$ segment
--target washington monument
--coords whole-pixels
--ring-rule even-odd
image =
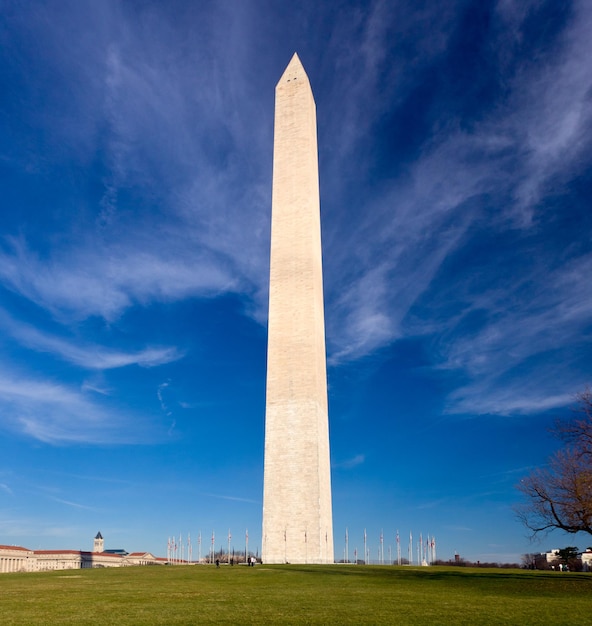
[[[270,277],[267,372],[262,555],[263,563],[333,563],[333,546],[326,366],[316,117],[316,107],[308,78],[298,57],[295,53],[276,87],[275,106]]]

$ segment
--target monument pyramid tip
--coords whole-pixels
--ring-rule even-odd
[[[293,56],[285,69],[279,82],[278,85],[288,80],[288,77],[295,77],[308,78],[305,71],[297,52],[294,52]]]
[[[291,57],[290,61],[287,66],[286,69],[293,69],[303,67],[300,59],[297,52],[294,52],[293,56]]]

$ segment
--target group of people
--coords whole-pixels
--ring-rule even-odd
[[[254,567],[256,562],[256,558],[254,556],[250,556],[247,560],[247,565],[250,567]],[[217,558],[215,562],[216,567],[219,568],[220,566],[220,560]],[[230,559],[230,565],[234,565],[234,559]]]

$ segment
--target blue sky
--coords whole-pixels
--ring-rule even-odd
[[[109,547],[166,555],[167,537],[202,533],[205,548],[214,529],[218,548],[231,530],[233,547],[241,550],[248,527],[250,548],[260,547],[274,87],[295,50],[306,68],[317,102],[328,363],[335,553],[342,557],[347,526],[350,553],[362,551],[364,527],[373,558],[383,529],[386,555],[399,529],[405,557],[409,532],[436,535],[438,557],[515,562],[524,553],[575,544],[584,549],[591,539],[557,534],[533,545],[511,509],[520,500],[514,485],[557,447],[547,430],[557,416],[568,416],[575,395],[590,382],[592,311],[592,214],[590,210],[592,137],[592,6],[584,1],[309,2],[239,1],[0,1],[0,542],[35,548],[89,548],[98,529]]]

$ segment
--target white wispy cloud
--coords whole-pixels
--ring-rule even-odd
[[[75,105],[51,108],[52,131],[46,156],[59,161],[46,163],[44,167],[58,166],[60,158],[70,158],[87,169],[97,154],[103,155],[103,193],[98,210],[90,209],[83,229],[41,257],[29,246],[26,237],[11,240],[0,248],[0,279],[12,289],[52,312],[56,317],[70,315],[80,319],[97,314],[112,321],[129,307],[196,296],[207,298],[230,292],[246,294],[254,299],[247,309],[259,319],[264,319],[269,221],[269,197],[271,122],[264,117],[258,98],[244,98],[253,91],[249,76],[247,20],[239,21],[244,11],[229,11],[220,6],[208,14],[208,24],[217,23],[235,31],[234,40],[221,42],[204,22],[197,20],[189,33],[182,22],[172,28],[167,7],[144,11],[142,20],[113,1],[97,6],[86,4],[83,11],[73,10],[65,20],[52,20],[47,8],[32,9],[27,27],[33,34],[42,29],[39,41],[48,68],[59,68],[60,83],[47,89],[59,102],[66,91]],[[124,198],[133,188],[137,203],[148,209],[132,216]],[[99,23],[89,46],[84,30],[73,26],[75,21]],[[72,39],[62,42],[64,22],[71,25]],[[188,45],[197,37],[203,46]],[[244,114],[236,115],[238,102]],[[271,111],[272,90],[267,97]],[[26,158],[39,159],[33,152]],[[261,158],[264,147],[268,158]]]
[[[11,337],[27,348],[42,352],[47,352],[81,367],[100,370],[117,368],[135,364],[144,367],[153,367],[177,360],[183,356],[181,352],[173,347],[162,348],[158,347],[153,347],[135,352],[127,352],[112,350],[99,346],[82,345],[74,340],[66,340],[52,335],[28,324],[16,320],[0,309],[0,324]]]
[[[517,208],[531,212],[542,195],[548,191],[548,181],[554,180],[554,185],[565,181],[565,175],[581,168],[582,164],[587,162],[592,138],[592,118],[590,89],[592,85],[592,74],[585,60],[592,51],[589,34],[592,27],[592,11],[586,2],[576,2],[574,6],[574,16],[561,38],[561,48],[556,59],[544,65],[537,71],[532,66],[528,67],[529,77],[519,75],[517,83],[525,87],[524,91],[516,89],[512,104],[517,113],[510,117],[513,132],[523,132],[526,177],[516,188]]]
[[[51,497],[50,499],[58,503],[63,504],[70,507],[85,510],[93,511],[97,511],[100,509],[86,505],[70,501],[55,497]]]
[[[166,243],[163,238],[159,244],[155,239],[149,247],[135,247],[132,240],[126,250],[100,249],[91,244],[86,248],[55,250],[53,258],[41,260],[22,242],[14,240],[0,251],[0,279],[8,286],[58,317],[71,316],[81,319],[98,314],[108,320],[116,319],[125,309],[135,304],[144,304],[154,300],[167,301],[198,295],[209,297],[232,290],[236,280],[221,261],[217,263],[205,249],[188,250],[186,255],[173,254],[174,243],[165,251]]]
[[[242,497],[210,493],[203,493],[199,495],[213,498],[232,501],[251,503],[259,504],[261,502],[259,501]]]
[[[453,128],[430,139],[417,161],[409,166],[409,174],[395,183],[368,190],[363,176],[355,179],[362,188],[360,211],[344,214],[345,220],[333,211],[329,230],[325,232],[328,303],[328,337],[332,362],[359,358],[403,335],[402,323],[411,306],[426,289],[447,255],[457,247],[461,237],[474,219],[464,208],[465,202],[497,184],[497,173],[489,170],[484,157],[475,163],[475,139]],[[366,19],[359,15],[354,27],[363,29],[365,44],[362,55],[347,54],[337,65],[343,76],[336,84],[339,90],[325,107],[343,112],[341,116],[332,115],[326,123],[340,125],[327,135],[338,138],[337,147],[331,145],[332,160],[327,159],[329,175],[325,172],[322,180],[337,197],[344,194],[343,172],[350,172],[356,177],[367,168],[356,153],[368,151],[364,143],[376,119],[397,107],[415,85],[416,77],[442,54],[454,29],[454,3],[448,5],[438,17],[427,11],[401,11],[401,20],[393,27],[392,10],[387,3],[377,2]],[[394,27],[403,39],[412,31],[417,54],[412,65],[406,63],[384,65],[383,58]]]
[[[0,405],[3,415],[2,426],[6,429],[15,430],[40,441],[53,444],[83,442],[94,444],[111,443],[132,443],[144,437],[150,437],[151,425],[145,421],[140,429],[134,426],[134,418],[110,407],[105,407],[94,402],[86,395],[62,384],[22,377],[3,371],[0,374]]]
[[[343,469],[350,469],[357,466],[362,465],[365,461],[365,454],[358,454],[353,457],[349,459],[332,464],[332,468]]]
[[[565,406],[574,403],[574,393],[589,382],[585,374],[575,374],[577,353],[571,355],[571,347],[579,344],[589,333],[588,329],[592,313],[592,297],[582,287],[592,270],[592,256],[588,255],[576,259],[552,271],[544,262],[536,263],[530,275],[512,283],[513,289],[484,291],[476,295],[464,314],[470,315],[472,311],[487,311],[487,322],[473,333],[442,335],[439,344],[444,360],[441,366],[465,372],[472,381],[453,392],[449,399],[448,412],[509,414],[537,412]],[[533,360],[537,355],[548,355],[544,360]]]
[[[172,412],[165,401],[164,396],[164,392],[169,386],[170,382],[162,382],[157,388],[157,395],[161,410],[168,416],[172,416]],[[169,435],[174,427],[174,420],[172,425],[169,429]]]
[[[117,478],[109,477],[99,474],[95,475],[85,474],[79,474],[52,470],[47,472],[53,475],[66,477],[84,481],[99,482],[103,482],[111,484],[133,485],[133,483],[128,480]]]
[[[472,340],[452,338],[458,318],[446,318],[440,311],[422,328],[412,311],[429,291],[444,265],[471,236],[471,229],[487,220],[491,232],[532,228],[539,202],[551,186],[566,184],[586,162],[591,140],[590,71],[592,13],[585,2],[578,2],[553,52],[504,75],[506,96],[468,126],[453,116],[428,130],[413,159],[377,186],[371,178],[373,129],[385,115],[392,114],[417,85],[417,77],[439,61],[456,29],[459,4],[452,2],[437,11],[377,1],[364,10],[350,9],[336,17],[320,79],[338,74],[330,93],[318,88],[321,146],[324,223],[327,335],[332,363],[360,358],[408,334],[441,334],[439,363],[464,369],[469,377],[479,374],[479,389],[474,381],[451,397],[451,407],[468,409],[480,390],[485,411],[517,406],[517,398],[494,398],[504,347],[514,345],[503,371],[527,360],[537,349],[528,345],[574,339],[589,311],[573,302],[571,317],[565,313],[565,300],[547,301],[546,321],[532,306],[507,316],[506,302],[517,295],[511,286],[500,286],[496,299],[486,287],[491,323]],[[105,155],[102,199],[91,229],[40,255],[23,236],[6,239],[0,247],[0,281],[64,321],[98,315],[114,321],[131,307],[195,297],[211,298],[228,292],[244,295],[248,313],[264,322],[267,281],[272,96],[257,93],[249,46],[256,25],[244,6],[237,13],[219,7],[195,34],[169,24],[166,9],[147,11],[140,22],[115,2],[93,8],[100,24],[90,45],[80,33],[61,47],[62,28],[38,11],[32,18],[30,29],[42,31],[48,65],[65,68],[76,106],[52,113],[54,144],[84,165],[98,152]],[[22,339],[84,367],[109,368],[136,362],[146,366],[178,358],[173,348],[150,348],[130,355],[100,349],[93,359],[89,352],[37,332]],[[505,26],[492,32],[491,46],[501,74],[509,67],[531,4],[504,1],[492,16]],[[134,189],[151,210],[130,219],[123,196]],[[225,24],[233,36],[222,42],[212,35],[211,25]],[[558,387],[548,393],[547,403],[558,402],[565,392]],[[347,48],[352,33],[361,34],[361,47]],[[546,281],[544,271],[531,275],[542,287]],[[200,36],[203,47],[189,46],[190,36]],[[484,215],[481,198],[498,211]],[[546,322],[552,333],[534,332]],[[67,23],[83,17],[74,11]],[[356,200],[347,196],[357,186]],[[557,318],[568,328],[562,333]]]
[[[451,123],[432,134],[424,144],[417,159],[408,165],[406,175],[373,191],[355,217],[355,229],[337,224],[327,238],[328,337],[332,361],[358,358],[405,335],[429,333],[437,335],[438,359],[469,377],[472,381],[451,395],[449,405],[451,411],[486,413],[533,412],[564,405],[575,387],[585,382],[574,378],[570,356],[546,361],[539,372],[528,360],[546,351],[576,346],[592,316],[591,301],[582,286],[589,268],[589,257],[554,256],[553,250],[540,251],[541,257],[504,282],[488,283],[487,274],[460,273],[441,295],[431,288],[443,264],[470,240],[472,230],[478,230],[489,221],[489,231],[503,233],[518,227],[527,236],[546,193],[574,179],[586,164],[592,141],[592,74],[586,60],[592,53],[589,35],[592,13],[586,3],[576,3],[574,15],[568,22],[552,54],[516,69],[507,82],[507,97],[467,128]],[[515,30],[502,30],[503,37],[519,41],[522,22],[528,12],[512,12],[505,2],[507,24]],[[487,312],[487,323],[478,331],[462,332],[459,325],[472,310]],[[416,317],[421,299],[429,297],[431,319]],[[380,29],[373,31],[372,40],[378,51],[387,44],[379,39]],[[482,199],[498,211],[484,213]],[[502,376],[511,370],[516,380],[510,384]],[[354,135],[351,150],[364,140]],[[461,317],[449,312],[454,301]],[[372,92],[371,78],[361,86]],[[500,51],[499,64],[507,61]],[[396,83],[403,89],[402,77]]]
[[[111,390],[107,387],[106,387],[102,381],[92,380],[84,380],[81,386],[81,391],[84,392],[90,391],[102,395],[107,396],[111,394]]]
[[[531,385],[525,388],[525,381],[511,385],[505,384],[500,388],[498,381],[488,381],[463,387],[450,394],[447,411],[453,413],[513,415],[539,413],[554,409],[558,409],[573,403],[573,394],[566,393],[557,395],[550,395],[544,387]],[[563,387],[578,388],[578,381],[563,381]]]
[[[410,8],[406,0],[394,2],[378,0],[368,3],[361,11],[359,7],[344,7],[335,14],[325,63],[320,81],[328,80],[333,91],[325,95],[318,112],[323,124],[319,129],[320,138],[327,137],[327,142],[319,146],[321,152],[332,156],[325,158],[321,180],[332,193],[342,193],[344,172],[357,177],[360,172],[367,173],[368,164],[359,159],[360,149],[378,119],[400,104],[408,90],[415,85],[416,76],[444,52],[455,25],[456,2],[448,2],[438,7],[438,13],[416,7]],[[408,45],[415,51],[411,60],[403,51]],[[348,42],[360,39],[360,45],[353,47]],[[394,40],[400,47],[390,45]]]

